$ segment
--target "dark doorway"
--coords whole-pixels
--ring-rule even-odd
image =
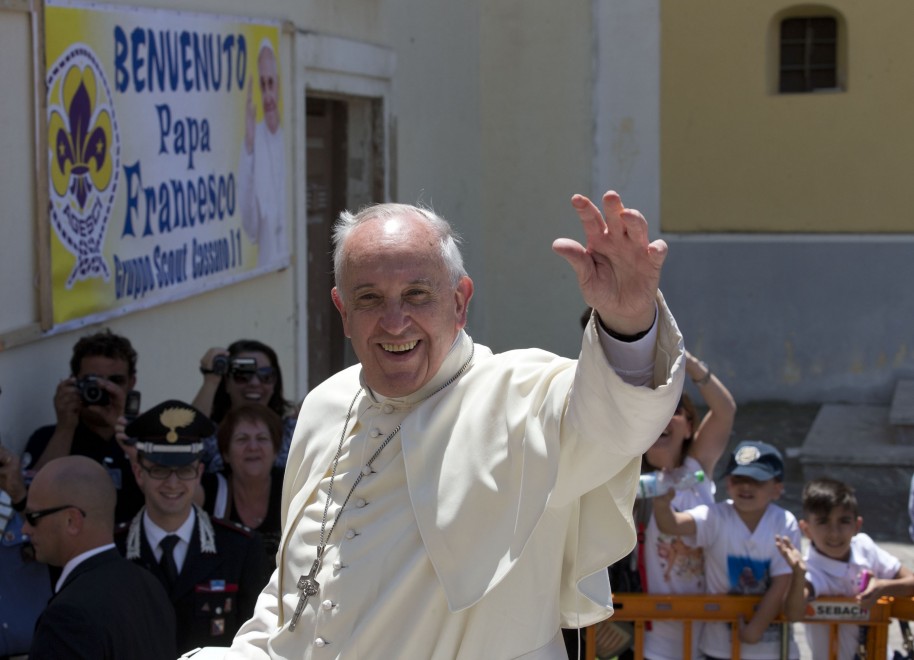
[[[308,316],[308,384],[312,388],[345,366],[346,342],[339,314],[332,303],[330,292],[334,284],[331,239],[333,223],[341,211],[346,208],[346,175],[348,110],[345,101],[308,97],[306,101],[307,127],[306,169],[307,174]]]

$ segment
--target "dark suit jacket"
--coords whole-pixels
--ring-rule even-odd
[[[65,660],[80,658],[95,660],[118,660],[127,659],[172,660],[176,657],[174,616],[163,588],[153,577],[124,559],[114,548],[89,558],[77,566],[67,579],[59,592],[53,596],[37,622],[29,656],[30,660]]]
[[[177,649],[180,654],[198,647],[211,646],[229,646],[240,625],[252,616],[256,600],[269,578],[268,562],[259,534],[234,523],[211,518],[215,535],[216,554],[201,552],[199,537],[199,513],[188,552],[173,589],[168,594],[175,610],[177,625]],[[165,578],[140,524],[141,544],[140,557],[132,561],[151,572],[164,586]],[[128,538],[126,533],[118,533],[115,539],[123,552]]]

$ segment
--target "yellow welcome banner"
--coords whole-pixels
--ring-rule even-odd
[[[57,327],[78,326],[192,295],[289,265],[286,162],[280,87],[279,25],[221,16],[49,1],[46,6],[47,113],[53,321]]]

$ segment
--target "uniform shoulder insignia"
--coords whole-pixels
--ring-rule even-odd
[[[241,523],[221,518],[212,517],[211,519],[214,524],[224,528],[226,528],[246,536],[252,536],[255,531]]]

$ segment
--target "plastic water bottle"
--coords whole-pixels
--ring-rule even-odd
[[[640,475],[639,487],[636,494],[636,498],[650,498],[660,496],[672,490],[683,490],[705,481],[705,474],[702,469],[692,472],[679,469],[669,472],[657,471]]]

